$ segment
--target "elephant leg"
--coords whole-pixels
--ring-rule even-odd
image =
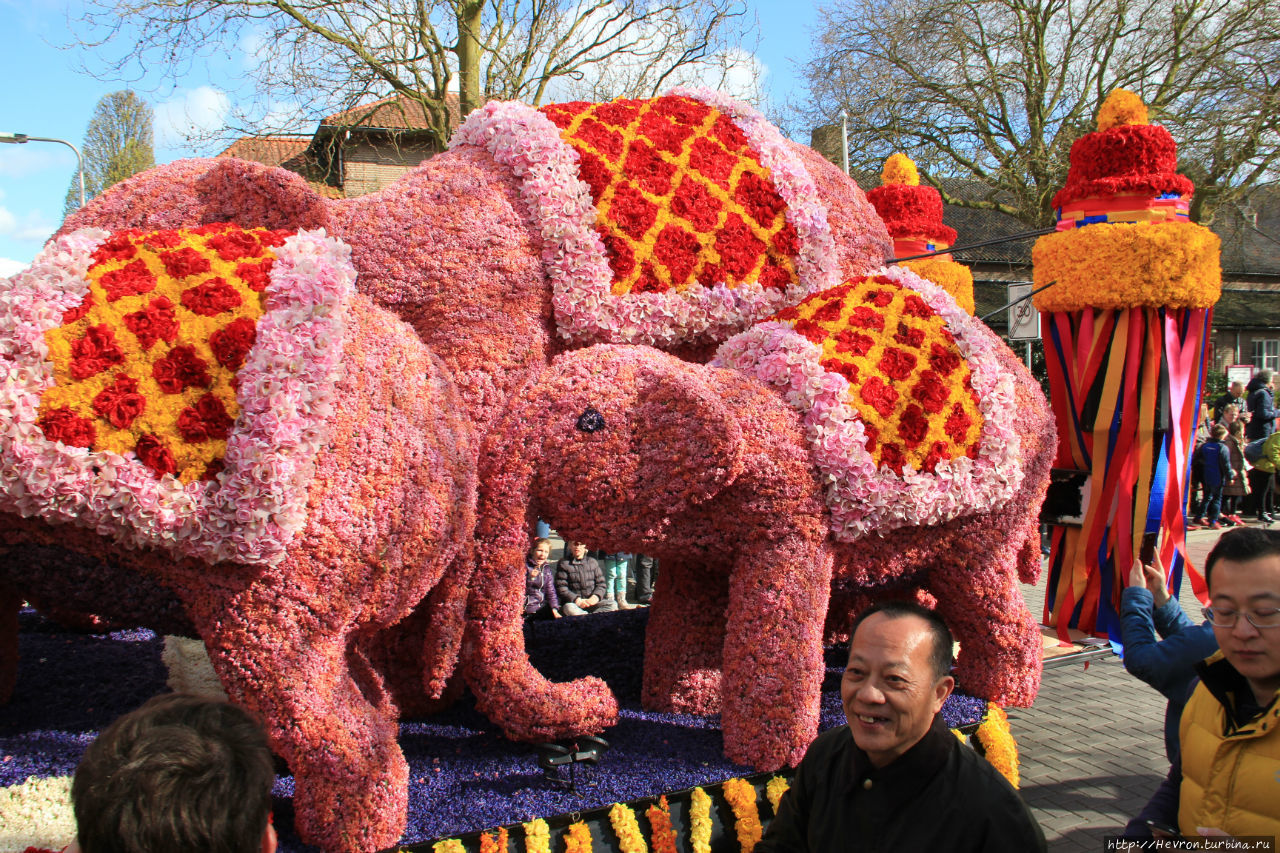
[[[1017,543],[1004,540],[995,547],[968,550],[958,543],[956,550],[967,558],[963,564],[948,561],[944,569],[931,570],[925,586],[937,599],[937,608],[961,645],[955,672],[959,689],[968,694],[987,699],[1003,706],[1029,707],[1038,691],[1042,662],[1039,630],[1023,599],[1017,584],[1019,552]]]
[[[725,641],[726,609],[729,580],[724,571],[711,571],[687,561],[663,556],[663,578],[654,590],[646,635],[642,693],[642,703],[645,709],[670,713],[713,714],[721,711],[721,670]]]
[[[0,584],[0,704],[7,703],[10,699],[16,684],[19,655],[18,644],[18,617],[22,602],[22,598],[14,588],[5,584]]]
[[[823,628],[830,595],[832,554],[796,537],[787,541],[741,551],[729,588],[722,691],[722,725],[726,758],[767,771],[798,763],[818,731],[821,685],[824,673]]]
[[[237,596],[230,607],[197,615],[212,661],[231,699],[258,714],[267,726],[273,748],[286,759],[295,777],[294,805],[298,832],[305,841],[336,853],[350,853],[387,848],[399,839],[406,823],[408,766],[396,743],[398,728],[392,701],[371,702],[352,676],[349,628],[327,624],[307,604],[267,588],[268,584],[255,584]]]

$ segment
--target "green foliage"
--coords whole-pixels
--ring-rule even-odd
[[[131,91],[123,90],[106,95],[98,101],[87,129],[83,145],[85,200],[89,201],[116,183],[155,165],[153,142],[153,112],[150,106]],[[79,179],[73,175],[64,206],[64,216],[79,208]]]

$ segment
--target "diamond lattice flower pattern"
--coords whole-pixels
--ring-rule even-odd
[[[848,379],[849,389],[843,402],[857,412],[865,427],[868,451],[877,463],[901,475],[904,466],[932,474],[939,462],[963,456],[977,458],[983,421],[969,366],[944,321],[917,292],[881,275],[854,281],[809,297],[796,306],[777,313],[773,319],[789,322],[795,331],[822,349],[821,366]]]
[[[283,244],[289,233],[221,224],[174,231],[128,231],[115,234],[96,248],[86,276],[90,287],[82,303],[64,314],[62,325],[45,333],[56,382],[42,394],[38,424],[50,440],[124,455],[131,452],[158,477],[169,473],[185,483],[214,476],[221,470],[227,439],[239,413],[235,378],[254,342],[257,322],[264,312],[263,295],[275,257],[273,248]]]
[[[643,100],[622,99],[602,104],[578,102],[551,105],[541,109],[580,156],[580,177],[588,186],[598,213],[595,228],[605,244],[613,274],[613,294],[681,292],[693,285],[758,283],[767,289],[781,290],[798,281],[795,260],[799,244],[796,229],[785,219],[786,204],[743,133],[727,115],[699,101],[680,95]]]

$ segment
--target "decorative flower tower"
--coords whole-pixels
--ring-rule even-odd
[[[887,158],[882,173],[882,186],[870,190],[866,195],[885,223],[894,243],[895,257],[907,257],[945,249],[954,244],[958,232],[943,223],[943,206],[939,192],[934,187],[920,186],[918,171],[913,161],[900,151]],[[952,260],[950,253],[900,264],[943,288],[971,315],[974,311],[973,280],[969,268]]]
[[[1140,552],[1144,534],[1161,533],[1160,553],[1176,584],[1185,565],[1197,595],[1203,595],[1204,582],[1184,558],[1185,492],[1205,347],[1221,285],[1218,237],[1187,219],[1188,205],[1194,186],[1176,171],[1176,145],[1166,128],[1148,124],[1146,107],[1135,94],[1116,88],[1098,111],[1098,129],[1073,143],[1067,184],[1052,200],[1058,215],[1057,232],[1038,239],[1033,251],[1035,287],[1054,284],[1033,298],[1044,316],[1045,354],[1059,439],[1056,467],[1089,472],[1082,526],[1054,528],[1045,615],[1064,634],[1068,627],[1119,637],[1117,607],[1128,570]]]

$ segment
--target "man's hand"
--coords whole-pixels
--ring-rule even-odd
[[[585,606],[590,607],[597,605],[600,601],[599,596],[593,594],[590,598],[586,599],[587,603]]]
[[[579,597],[575,599],[574,603],[580,608],[585,609],[588,607],[592,606],[589,599]]]
[[[1153,556],[1153,563],[1142,566],[1147,589],[1152,593],[1156,607],[1162,607],[1169,601],[1171,597],[1167,589],[1166,580],[1166,572],[1158,552]]]

